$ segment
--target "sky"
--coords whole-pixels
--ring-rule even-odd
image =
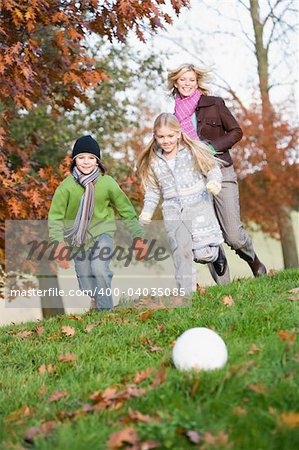
[[[167,54],[163,57],[165,68],[165,80],[167,69],[176,67],[185,62],[191,62],[206,66],[212,66],[216,85],[212,86],[213,95],[227,96],[226,91],[219,86],[224,84],[223,79],[238,93],[245,105],[249,105],[257,94],[255,91],[258,83],[256,59],[249,39],[253,37],[253,29],[249,13],[241,3],[248,5],[249,0],[208,0],[191,0],[191,9],[184,9],[177,19],[175,16],[173,25],[167,27],[167,31],[160,31],[145,44],[140,43],[135,37],[130,38],[132,43],[146,53],[151,44],[155,50]],[[280,104],[289,98],[294,97],[297,101],[298,85],[297,78],[298,60],[298,31],[292,34],[291,41],[286,41],[286,33],[282,33],[278,40],[271,47],[270,53],[271,73],[270,81],[279,85],[271,90],[271,98],[274,103]],[[276,12],[280,14],[285,9],[286,27],[290,28],[298,24],[298,15],[292,11],[299,4],[298,0],[282,0]],[[165,110],[172,111],[172,102],[167,96],[165,88],[156,92]],[[262,18],[268,14],[268,1],[274,4],[277,0],[260,0]],[[270,31],[270,20],[269,25],[266,29],[266,38]],[[292,111],[297,111],[297,105]]]

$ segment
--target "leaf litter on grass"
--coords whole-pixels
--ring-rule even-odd
[[[296,340],[296,331],[293,324],[289,321],[284,323],[281,319],[279,327],[276,327],[274,322],[273,328],[274,332],[272,333],[273,341],[279,342],[279,340],[284,341],[288,344],[288,343],[293,346],[293,344]],[[209,428],[204,430],[206,433],[200,430],[200,435],[202,439],[201,450],[206,446],[209,448],[221,448],[227,446],[229,449],[229,442],[222,439],[220,434],[220,443],[219,440],[219,430],[215,431],[211,429],[209,434]],[[57,414],[57,418],[62,421],[70,419],[71,420],[75,420],[85,414],[90,413],[97,413],[97,410],[95,408],[95,404],[93,402],[84,404],[83,402],[79,408],[72,412],[67,412],[61,411]],[[298,428],[296,412],[292,410],[292,405],[290,411],[282,412],[278,412],[279,406],[275,416],[278,426],[279,430],[283,428],[288,429]],[[249,361],[238,364],[238,360],[233,361],[233,363],[237,363],[231,366],[230,369],[234,369],[230,372],[230,376],[235,376],[238,378],[249,371],[254,366],[254,371],[258,370],[260,363],[261,365],[260,359],[253,361],[251,357]],[[149,368],[140,372],[146,372],[146,375],[140,375],[141,381],[138,380],[137,371],[132,384],[144,383],[145,387],[145,393],[139,396],[146,396],[153,383],[153,377],[155,377],[155,369],[151,373]],[[256,338],[256,343],[251,344],[247,341],[245,344],[244,349],[245,355],[247,351],[250,356],[257,354],[259,350],[259,347],[266,350],[265,343],[260,339],[253,335],[252,342],[254,342]],[[140,418],[145,417],[144,421],[140,420],[140,422],[146,424],[146,417],[150,415],[146,413],[151,410],[148,410],[145,407],[143,411],[142,410],[144,408],[138,408],[139,411],[131,413],[128,413],[128,417],[132,415],[132,421],[134,421],[134,416],[136,419],[136,423],[138,423],[137,417],[139,416]],[[31,345],[31,340],[32,342],[34,337],[37,343],[37,339],[38,334],[35,330],[31,330],[35,332],[29,335],[28,344]],[[252,394],[250,395],[247,394],[249,398],[250,402],[259,402],[259,400],[255,400],[261,396]],[[299,358],[298,354],[296,355],[294,350],[292,359],[291,357],[288,361],[299,362]],[[152,326],[154,330],[156,327],[159,332],[160,330],[156,326],[155,321],[149,320],[147,326]],[[160,377],[160,382],[163,382],[163,370],[165,376],[165,369],[166,368],[162,369],[160,374],[157,378],[158,381]],[[167,327],[163,324],[162,330],[172,330],[168,322],[165,322]],[[80,330],[86,337],[86,332],[84,332],[84,328],[85,324],[77,324],[80,326]],[[248,387],[248,382],[253,385],[256,382],[257,378],[254,379],[246,382],[246,386]],[[287,375],[293,376],[293,370],[291,366],[288,370]],[[243,415],[242,410],[236,410],[234,415]],[[138,450],[141,448],[139,439],[135,445]],[[290,305],[290,302],[285,302],[289,309],[296,305]],[[128,389],[128,392],[134,392],[134,389],[139,386],[132,387],[132,389]],[[61,332],[59,328],[58,333],[58,337],[61,341]],[[191,429],[187,431],[196,431],[196,428],[189,427]],[[126,405],[126,399],[124,399],[121,406]],[[123,386],[115,388],[118,390],[122,389],[125,387]],[[44,373],[46,376],[49,372],[45,369]],[[138,316],[135,318],[137,319],[135,323],[139,323]],[[255,394],[261,394],[261,392],[256,392],[252,390]],[[232,296],[236,296],[232,290]],[[105,317],[104,323],[108,322]],[[45,340],[46,343],[48,339],[48,335]],[[121,318],[120,323],[124,323]],[[244,407],[241,402],[241,406],[240,408]],[[135,430],[138,431],[138,425]],[[151,345],[155,345],[152,341]],[[295,346],[291,348],[295,350]],[[263,380],[261,380],[261,384],[263,384]],[[49,396],[49,392],[46,397],[47,398]],[[147,374],[146,370],[150,371]],[[233,313],[236,313],[235,309]],[[253,383],[249,382],[253,380]],[[135,409],[131,411],[137,411]],[[36,427],[40,429],[40,426]],[[132,445],[130,448],[134,448]],[[107,409],[110,410],[109,406]],[[249,374],[249,379],[251,376]],[[200,381],[198,381],[199,386]],[[270,387],[267,385],[268,389]],[[263,394],[265,399],[265,394]],[[134,397],[129,397],[128,399]],[[57,403],[56,408],[59,403]],[[60,422],[55,422],[58,424]],[[141,424],[140,431],[142,427]],[[209,442],[204,442],[207,440]],[[79,332],[79,329],[76,331]],[[59,355],[59,352],[56,353]],[[61,361],[62,364],[64,361]],[[44,366],[47,368],[47,365]],[[221,305],[219,309],[220,311]],[[167,341],[167,334],[166,339]],[[266,357],[266,351],[265,354]]]

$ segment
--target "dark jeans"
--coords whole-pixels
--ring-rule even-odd
[[[102,234],[97,238],[93,247],[83,253],[82,251],[78,253],[75,258],[75,269],[80,289],[85,292],[91,297],[95,299],[98,310],[108,310],[113,307],[113,303],[111,289],[111,284],[113,273],[109,267],[111,260],[113,244],[112,237],[106,234]],[[101,250],[104,248],[109,249],[104,252]]]

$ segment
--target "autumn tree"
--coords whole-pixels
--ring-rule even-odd
[[[243,141],[233,150],[235,166],[242,179],[241,188],[241,202],[242,217],[248,222],[253,221],[264,231],[280,239],[285,267],[298,267],[298,255],[294,230],[291,217],[291,210],[298,207],[298,175],[298,158],[294,157],[297,147],[298,129],[294,121],[296,113],[293,91],[296,81],[297,74],[294,70],[298,63],[296,50],[294,41],[297,37],[298,25],[295,18],[298,13],[298,2],[293,0],[239,0],[224,12],[222,2],[218,1],[211,3],[203,1],[196,13],[204,15],[210,13],[209,29],[204,30],[196,25],[190,25],[188,36],[180,39],[174,35],[164,35],[200,65],[218,64],[216,53],[213,61],[213,49],[221,43],[224,53],[229,55],[230,47],[236,42],[252,65],[247,63],[248,70],[245,74],[248,80],[242,94],[223,75],[217,67],[218,74],[215,86],[226,92],[226,97],[233,102],[234,110],[244,131]],[[237,73],[243,73],[236,55],[234,63]],[[285,95],[276,104],[274,92]],[[244,97],[249,94],[252,100],[248,102]],[[238,82],[242,85],[243,79]]]
[[[32,156],[35,150],[34,144],[22,147],[7,135],[10,123],[22,109],[29,111],[42,103],[47,105],[49,114],[60,114],[62,109],[66,111],[74,109],[77,100],[88,104],[88,90],[95,87],[101,82],[109,78],[104,67],[98,67],[94,58],[90,53],[90,34],[106,37],[111,41],[125,42],[130,31],[136,34],[143,41],[148,34],[155,31],[172,20],[166,10],[164,0],[109,0],[105,1],[95,0],[81,0],[74,2],[63,0],[2,0],[0,7],[0,27],[1,39],[0,70],[0,109],[1,113],[0,132],[1,155],[0,160],[0,175],[5,180],[0,189],[1,198],[7,200],[15,196],[16,203],[13,207],[17,216],[20,192],[26,190],[26,178],[28,169],[35,165]],[[177,15],[183,6],[188,6],[190,0],[170,1],[172,8]],[[17,156],[23,165],[16,174],[12,169],[13,160]],[[2,223],[7,216],[7,206],[0,210],[0,219]],[[28,213],[27,219],[35,217],[35,211],[25,209]],[[20,190],[20,185],[15,186],[13,180],[23,183]],[[43,180],[35,179],[37,187]],[[3,225],[0,237],[3,245]],[[42,214],[42,208],[38,214]]]

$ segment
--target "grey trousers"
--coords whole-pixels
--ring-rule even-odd
[[[218,195],[214,197],[214,204],[215,210],[223,235],[226,244],[230,246],[232,250],[241,250],[242,252],[253,260],[255,256],[255,253],[252,242],[241,222],[240,215],[239,192],[237,178],[233,166],[222,168],[223,179],[221,192]],[[209,269],[213,278],[218,285],[228,284],[230,281],[230,275],[228,267],[223,276],[219,277],[215,271],[212,264],[209,264]]]
[[[164,223],[167,234],[174,265],[176,283],[178,288],[183,290],[186,295],[191,295],[196,288],[196,271],[193,270],[193,261],[196,260],[197,262],[206,263],[213,262],[218,258],[219,246],[206,246],[199,249],[193,249],[194,243],[192,237],[192,221],[188,216],[188,214],[176,212],[178,219],[164,219]]]

